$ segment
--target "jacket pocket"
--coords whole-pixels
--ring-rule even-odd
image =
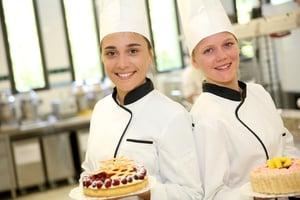
[[[120,151],[119,151],[121,156],[122,155],[134,160],[136,162],[140,164],[145,166],[149,173],[150,174],[157,174],[158,170],[158,159],[157,154],[156,145],[155,141],[153,141],[146,139],[139,139],[127,138],[121,146]]]
[[[153,141],[148,140],[144,140],[130,139],[129,138],[125,140],[128,142],[140,143],[145,144],[153,144]]]

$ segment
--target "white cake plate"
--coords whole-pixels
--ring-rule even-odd
[[[272,194],[266,194],[254,192],[252,189],[250,182],[247,182],[247,183],[243,185],[240,189],[241,193],[246,196],[252,197],[263,198],[272,198],[289,197],[300,197],[300,192],[298,193],[294,193],[280,194],[276,195]]]

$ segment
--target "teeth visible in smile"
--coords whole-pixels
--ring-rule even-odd
[[[122,78],[127,78],[133,74],[133,72],[129,72],[131,73],[117,73],[118,76]]]
[[[216,67],[216,69],[221,70],[223,70],[229,68],[230,64],[225,64],[227,65],[224,65]]]

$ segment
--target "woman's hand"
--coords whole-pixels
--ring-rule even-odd
[[[143,200],[150,200],[151,195],[150,191],[149,191],[142,193],[138,195],[139,198]]]

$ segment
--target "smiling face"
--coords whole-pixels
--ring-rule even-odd
[[[146,75],[149,68],[152,62],[152,55],[150,46],[146,39],[141,35],[136,33],[130,32],[120,32],[116,33],[110,34],[103,38],[101,45],[101,55],[104,66],[106,73],[115,85],[117,89],[117,93],[120,101],[122,101],[127,93],[139,86],[145,82]]]
[[[238,81],[237,72],[239,64],[239,51],[238,42],[232,34],[228,32],[222,32],[207,37],[198,43],[193,52],[192,59],[192,64],[197,68],[201,69],[206,78],[207,82],[226,87],[233,89],[238,90]]]

